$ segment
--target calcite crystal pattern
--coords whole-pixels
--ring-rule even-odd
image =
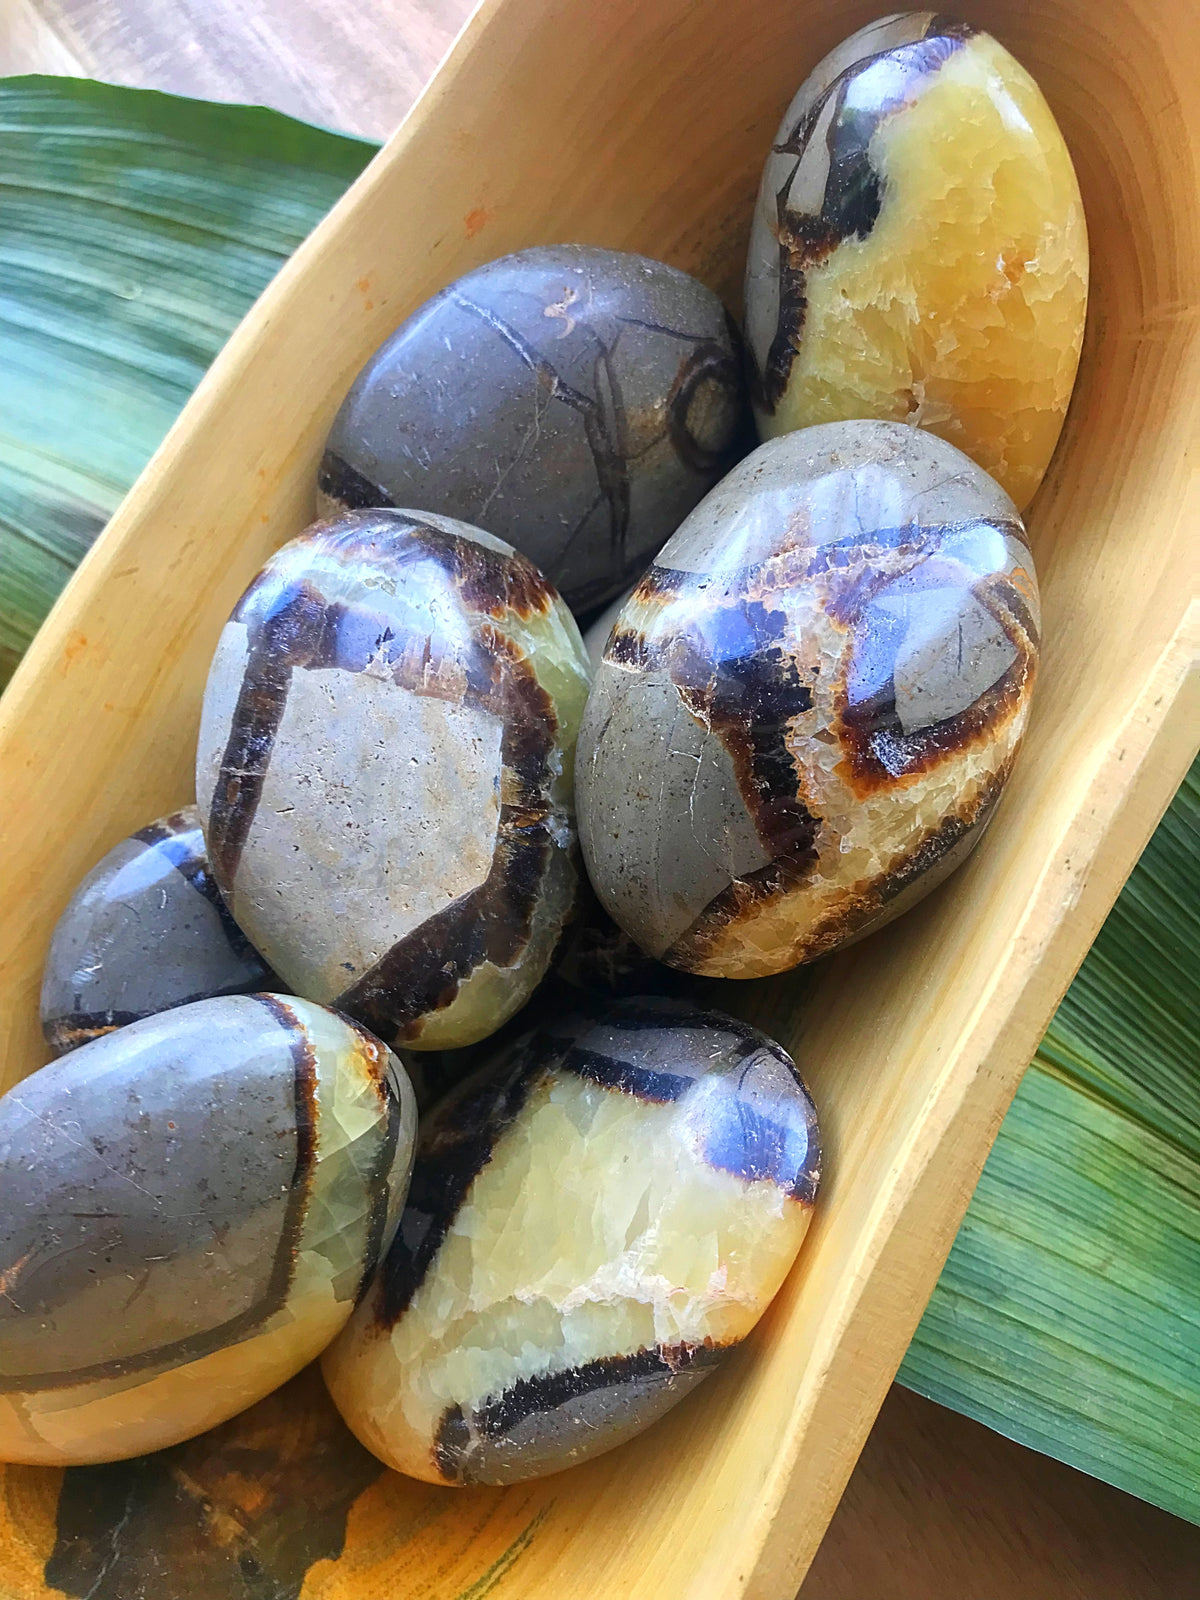
[[[381,1043],[347,1020],[301,1000],[261,995],[211,999],[150,1017],[90,1043],[13,1087],[0,1104],[0,1459],[53,1465],[119,1460],[184,1440],[252,1405],[314,1358],[342,1328],[398,1222],[411,1166],[417,1113],[407,1079]]]
[[[1008,495],[952,445],[900,423],[857,422],[810,428],[765,444],[731,473],[681,527],[629,600],[606,648],[581,727],[576,768],[580,834],[590,878],[605,909],[647,953],[674,966],[710,976],[753,977],[785,970],[880,926],[925,894],[973,849],[1000,795],[1027,720],[1040,639],[1037,586],[1024,528]]]
[[[955,443],[998,480],[1022,510],[1032,497],[1051,458],[1071,396],[1083,335],[1088,279],[1088,241],[1077,179],[1061,133],[1035,81],[994,38],[936,13],[887,16],[855,33],[816,67],[787,110],[765,167],[753,224],[746,280],[746,325],[760,434],[765,438],[813,424],[859,417],[909,421]]]
[[[423,1130],[410,1198],[392,1250],[353,1320],[323,1360],[334,1401],[361,1441],[394,1468],[438,1484],[505,1484],[550,1473],[595,1456],[647,1427],[696,1385],[753,1326],[787,1274],[807,1229],[820,1171],[815,1109],[788,1055],[759,1031],[726,1017],[664,1000],[644,1000],[553,1023],[527,1035],[435,1111]]]
[[[331,430],[318,476],[321,514],[372,506],[422,506],[485,527],[530,557],[576,611],[593,608],[632,582],[685,516],[746,446],[750,424],[739,337],[718,298],[702,284],[675,268],[640,256],[585,246],[536,247],[490,262],[457,281],[414,313],[371,358],[348,394]]]
[[[199,740],[197,786],[213,870],[236,919],[292,989],[353,1015],[388,1043],[419,1049],[452,1048],[484,1038],[521,1007],[545,972],[575,893],[572,754],[590,674],[577,626],[558,595],[527,560],[481,530],[430,514],[381,509],[318,525],[277,553],[242,598],[220,639],[207,686]]]
[[[227,911],[209,867],[198,811],[189,806],[149,824],[115,846],[80,883],[54,930],[43,976],[40,1018],[47,1043],[57,1056],[145,1016],[204,998],[280,987],[276,979]]]

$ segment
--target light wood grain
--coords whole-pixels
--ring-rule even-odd
[[[827,964],[806,1015],[785,980],[745,991],[748,1008],[798,1050],[824,1112],[832,1182],[800,1268],[752,1344],[648,1438],[576,1473],[527,1490],[441,1496],[404,1555],[405,1571],[438,1598],[482,1577],[509,1536],[535,1529],[491,1591],[497,1598],[786,1595],[810,1559],[934,1280],[1016,1081],[1051,1010],[1188,760],[1194,743],[1196,483],[1186,464],[1200,390],[1200,251],[1194,214],[1198,19],[1181,1],[1150,9],[1104,0],[966,7],[1010,44],[1046,87],[1076,155],[1093,235],[1093,312],[1078,394],[1055,465],[1030,519],[1045,595],[1048,647],[1029,745],[986,845],[957,879],[893,930]],[[2,705],[6,791],[17,796],[2,869],[15,915],[3,930],[6,994],[12,1002],[9,1077],[36,1065],[35,983],[49,929],[80,871],[117,837],[185,794],[203,668],[224,613],[260,559],[310,514],[312,467],[331,413],[357,365],[398,317],[455,273],[506,248],[565,236],[642,249],[692,269],[735,298],[745,224],[762,151],[792,87],[832,42],[878,8],[767,0],[736,10],[716,4],[491,0],[397,140],[271,289],[236,337],[56,611]],[[376,1521],[353,1521],[341,1568],[346,1595],[372,1595],[369,1562],[410,1491],[400,1486]]]
[[[88,76],[136,87],[157,88],[202,98],[264,104],[302,118],[374,139],[387,138],[411,106],[471,10],[471,0],[373,0],[364,4],[311,4],[288,0],[138,0],[134,5],[105,0],[4,0],[0,8],[0,73],[35,72]]]

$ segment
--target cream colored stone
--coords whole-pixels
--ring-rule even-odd
[[[478,708],[412,693],[382,677],[332,668],[295,672],[234,888],[233,915],[270,947],[268,957],[303,994],[330,1003],[406,934],[485,881],[491,869],[499,816],[502,722]],[[275,906],[286,907],[286,936]]]

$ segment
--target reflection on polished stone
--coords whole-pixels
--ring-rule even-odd
[[[95,1040],[16,1085],[0,1102],[0,1460],[52,1464],[115,1461],[184,1440],[250,1406],[317,1356],[345,1323],[379,1254],[389,1244],[406,1192],[415,1134],[416,1108],[405,1074],[376,1039],[348,1020],[303,1000],[258,995],[212,999],[153,1016]]]
[[[756,409],[763,438],[822,422],[864,417],[904,421],[927,428],[958,446],[996,478],[1023,511],[1043,477],[1066,415],[1082,342],[1088,283],[1088,236],[1070,154],[1040,89],[1023,67],[993,37],[929,12],[888,17],[859,31],[819,63],[788,108],[765,166],[752,233],[746,280],[746,334],[756,373]]]
[[[207,682],[197,756],[197,789],[214,873],[235,918],[291,988],[355,1017],[388,1044],[414,1050],[454,1049],[489,1036],[523,1005],[546,972],[577,889],[572,787],[574,743],[591,675],[579,631],[561,598],[527,559],[483,530],[431,513],[376,509],[316,525],[278,551],[248,588],[221,634]]]
[[[577,801],[581,842],[591,882],[605,910],[648,956],[708,977],[757,977],[785,970],[883,925],[937,885],[976,845],[1002,791],[1028,717],[1039,644],[1038,595],[1025,530],[1008,495],[966,456],[935,436],[894,422],[849,422],[796,431],[761,446],[718,485],[668,542],[620,615],[597,673],[581,726],[577,757]]]
[[[364,1443],[391,1466],[420,1479],[453,1485],[510,1483],[554,1472],[601,1453],[638,1433],[676,1403],[748,1334],[784,1280],[808,1228],[820,1167],[815,1108],[790,1059],[777,1044],[744,1023],[664,998],[610,1004],[544,1025],[523,1037],[438,1106],[424,1126],[410,1197],[394,1246],[349,1326],[324,1358],[325,1375],[342,1414]]]

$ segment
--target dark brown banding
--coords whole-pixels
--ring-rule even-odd
[[[999,729],[1012,721],[1028,703],[1037,671],[1037,644],[1031,615],[1017,591],[998,577],[994,587],[975,586],[972,591],[1000,626],[1015,652],[1014,660],[1004,673],[960,713],[905,734],[896,709],[894,681],[889,677],[872,698],[852,706],[844,685],[853,657],[851,652],[845,659],[839,686],[842,709],[836,728],[843,759],[841,771],[855,794],[860,798],[892,787],[896,780],[930,772],[944,760],[991,743]],[[995,588],[1003,589],[1004,606],[996,604]]]
[[[362,1273],[355,1297],[356,1305],[368,1288],[378,1261],[392,1199],[391,1170],[401,1129],[402,1105],[399,1093],[392,1087],[387,1048],[356,1020],[346,1016],[342,1018],[361,1042],[360,1056],[366,1062],[366,1073],[378,1096],[385,1118],[384,1127],[375,1161],[365,1182],[371,1200]]]
[[[872,890],[882,910],[920,877],[930,870],[973,831],[980,830],[990,818],[1005,786],[1012,764],[1011,757],[988,781],[965,809],[951,813],[934,829],[927,833],[909,854],[873,883]]]
[[[725,461],[730,461],[736,426],[730,430],[730,438],[714,449],[695,436],[689,425],[690,408],[703,386],[711,384],[719,391],[732,419],[737,419],[740,384],[739,358],[731,355],[715,341],[705,341],[694,348],[681,364],[667,401],[667,430],[673,449],[689,469],[705,476],[720,471]]]
[[[177,811],[134,832],[131,836],[150,847],[187,833],[197,831],[198,823],[187,815],[186,811]]]
[[[1021,652],[1036,660],[1041,641],[1040,628],[1033,612],[1036,591],[1029,574],[1019,570],[1009,573],[991,573],[974,584],[971,591],[974,598],[997,622],[1008,637],[1015,641],[1019,638]],[[1022,579],[1029,589],[1022,587]]]
[[[393,507],[395,502],[380,485],[371,481],[338,454],[326,449],[318,470],[318,489],[348,511]]]
[[[287,1036],[293,1065],[296,1138],[296,1156],[292,1176],[287,1218],[277,1251],[271,1286],[279,1304],[283,1303],[291,1284],[308,1205],[319,1143],[319,1113],[317,1093],[317,1057],[307,1030],[292,1008],[283,1000],[271,994],[261,994],[255,997],[271,1013]]]
[[[938,869],[954,851],[973,848],[969,841],[978,841],[998,802],[1011,767],[1011,757],[970,802],[942,820],[936,828],[930,830],[906,857],[877,879],[851,887],[842,902],[813,928],[805,947],[805,959],[815,959],[853,938],[875,930],[890,918],[894,902],[920,878]]]
[[[552,780],[549,764],[557,731],[553,700],[538,683],[532,667],[503,635],[492,633],[487,642],[495,675],[492,686],[466,690],[464,703],[480,706],[503,720],[502,757],[510,798],[501,808],[492,866],[485,883],[431,917],[389,949],[380,960],[337,998],[334,1005],[359,1017],[371,1030],[400,1044],[417,1033],[422,1019],[453,1002],[463,981],[485,960],[498,967],[513,966],[528,942],[543,876],[555,845],[551,835],[548,796]]]
[[[820,822],[800,797],[801,777],[785,741],[792,720],[812,707],[812,687],[802,679],[785,643],[787,615],[773,604],[769,586],[775,575],[732,574],[722,603],[686,615],[681,627],[660,641],[617,625],[606,652],[606,659],[640,670],[655,669],[666,671],[691,715],[719,738],[729,754],[746,809],[767,853],[799,874],[816,861],[815,841]],[[653,592],[662,569],[654,568],[638,588],[638,599],[644,603]]]
[[[743,920],[760,905],[781,897],[802,886],[808,876],[809,864],[803,863],[793,870],[787,862],[771,862],[767,866],[736,878],[705,906],[693,922],[661,956],[663,962],[691,972],[707,958],[708,953],[725,928]]]
[[[209,855],[219,881],[231,892],[240,859],[256,811],[278,728],[283,716],[293,668],[321,662],[324,642],[325,608],[322,597],[307,585],[284,586],[268,579],[275,592],[274,604],[257,628],[247,617],[249,606],[261,599],[263,579],[256,581],[233,614],[234,620],[248,620],[250,631],[248,657],[205,829]]]
[[[925,38],[942,37],[954,39],[964,42],[974,37],[977,30],[963,19],[945,13],[936,13],[931,18],[925,34]]]
[[[761,1111],[741,1094],[740,1085],[724,1096],[708,1096],[693,1125],[699,1154],[710,1166],[728,1172],[748,1183],[766,1180],[785,1190],[790,1198],[811,1204],[815,1196],[819,1173],[819,1157],[815,1151],[815,1129],[806,1119],[800,1128]],[[656,1105],[679,1103],[696,1087],[696,1076],[664,1071],[573,1044],[560,1053],[554,1063],[558,1070],[571,1072],[601,1086]],[[621,1027],[717,1027],[726,1032],[725,1019],[699,1013],[674,1015],[663,1013],[641,1023],[622,1022]],[[764,1037],[752,1032],[729,1057],[749,1061],[770,1047]],[[800,1082],[792,1063],[779,1051],[770,1052],[796,1082]]]
[[[110,1009],[101,1011],[68,1013],[48,1020],[43,1025],[44,1036],[57,1055],[65,1054],[81,1045],[115,1031],[141,1019],[146,1013]]]
[[[399,577],[407,566],[425,558],[436,562],[475,612],[500,620],[515,614],[523,620],[549,613],[557,593],[532,562],[518,551],[495,550],[482,543],[434,526],[403,510],[380,508],[381,514],[360,513],[350,518],[320,525],[309,537],[315,546],[332,551],[342,563],[356,556]],[[353,666],[340,645],[325,665]]]
[[[473,542],[454,538],[451,546],[454,562],[453,577],[464,598],[473,610],[499,621],[514,615],[524,620],[549,614],[558,594],[532,562],[515,550],[506,556]]]
[[[810,962],[886,922],[892,902],[972,837],[978,839],[996,807],[1011,768],[1011,756],[974,796],[925,834],[911,852],[879,877],[848,886],[840,902],[812,928],[804,944],[803,959]],[[669,954],[702,961],[727,926],[748,910],[751,904],[726,893],[710,904]]]
[[[228,892],[252,824],[294,669],[332,667],[361,672],[368,662],[389,667],[397,687],[483,709],[503,722],[504,794],[492,869],[486,882],[400,940],[334,1001],[390,1043],[410,1038],[422,1016],[452,1003],[463,980],[485,959],[503,967],[514,964],[528,940],[542,879],[554,848],[548,799],[553,780],[550,763],[558,730],[554,704],[520,649],[499,627],[483,624],[465,654],[460,639],[449,653],[434,635],[417,642],[396,636],[384,611],[327,602],[308,584],[291,583],[268,568],[234,613],[250,627],[249,657],[214,795],[208,833],[210,854]],[[395,512],[362,515],[312,537],[343,561],[355,554],[399,576],[408,564],[430,557],[438,562],[469,608],[498,619],[547,613],[556,594],[525,557],[495,551]]]
[[[423,1281],[476,1176],[487,1164],[497,1141],[519,1115],[537,1078],[545,1070],[539,1056],[523,1054],[509,1073],[448,1096],[422,1133],[401,1224],[382,1269],[377,1322],[390,1329],[405,1311]]]
[[[287,1033],[294,1070],[296,1156],[270,1273],[259,1299],[224,1322],[162,1345],[78,1368],[57,1371],[0,1376],[0,1391],[37,1392],[126,1376],[156,1368],[162,1370],[182,1366],[253,1335],[285,1304],[292,1282],[298,1245],[307,1208],[316,1150],[315,1058],[306,1034],[289,1007],[275,996],[259,994],[256,998]]]
[[[775,650],[781,664],[774,687],[764,672],[755,725],[748,734],[738,726],[736,701],[724,708],[706,664],[707,637],[694,646],[685,632],[652,642],[628,628],[614,635],[606,654],[614,662],[636,668],[667,666],[691,712],[711,722],[731,755],[748,810],[775,860],[724,893],[721,914],[735,916],[774,891],[780,873],[792,883],[805,866],[805,841],[811,847],[819,824],[797,796],[789,801],[787,772],[794,765],[782,742],[789,692],[798,715],[806,691],[782,642],[786,618],[771,597],[820,578],[824,611],[854,640],[841,669],[838,698],[843,708],[835,730],[846,759],[845,774],[859,796],[890,787],[898,777],[915,775],[989,737],[1027,701],[1036,669],[1037,628],[1027,599],[1009,577],[997,573],[971,586],[971,594],[993,616],[1017,654],[1008,670],[960,714],[905,736],[900,726],[890,670],[881,674],[878,692],[852,705],[847,680],[856,655],[870,644],[864,619],[869,606],[882,592],[941,553],[950,538],[980,528],[1028,542],[1019,520],[992,519],[947,525],[900,525],[821,544],[797,543],[761,565],[719,575],[728,599],[725,615],[758,603],[764,610],[764,666]],[[644,576],[634,595],[642,606],[664,605],[695,587],[696,574],[653,566]],[[696,656],[681,673],[673,665],[691,650]],[[768,715],[766,700],[773,693],[780,721]],[[790,854],[785,841],[790,827],[799,849]],[[799,811],[802,807],[813,825],[809,833]]]
[[[866,535],[857,532],[816,545],[798,544],[782,554],[777,563],[781,568],[775,580],[780,586],[823,579],[823,607],[834,621],[849,627],[860,618],[866,606],[884,590],[926,562],[944,556],[948,542],[977,531],[1014,539],[1027,549],[1027,537],[1020,521],[996,517],[930,525],[914,523],[878,529]],[[1007,584],[1009,580],[998,574],[992,574],[993,580]]]
[[[637,605],[666,613],[643,634],[627,626],[614,632],[605,659],[638,670],[666,670],[696,721],[716,732],[730,755],[743,801],[772,860],[764,867],[740,876],[714,897],[661,958],[669,964],[693,971],[725,932],[765,902],[801,887],[817,858],[818,817],[805,803],[786,739],[790,720],[810,707],[811,697],[786,646],[786,591],[820,585],[821,608],[848,639],[834,687],[840,775],[858,797],[889,790],[900,779],[932,771],[942,762],[988,744],[1027,704],[1036,669],[1037,629],[1031,602],[1014,576],[999,571],[970,583],[971,535],[1027,540],[1020,521],[1000,518],[943,525],[901,525],[815,544],[798,529],[798,539],[759,565],[712,575],[705,608],[680,607],[683,620],[673,632],[670,604],[696,590],[697,573],[653,566],[634,592]],[[1011,665],[963,711],[905,734],[897,712],[894,671],[899,638],[876,631],[870,608],[884,594],[931,562],[954,562],[962,574],[961,587],[995,622],[1014,650]],[[987,807],[972,805],[969,818],[945,823],[921,846],[924,865],[887,874],[878,897],[870,891],[835,915],[839,933],[807,942],[805,960],[847,938],[984,819],[999,790],[999,782]],[[745,651],[732,647],[739,624],[747,631]],[[861,684],[851,695],[850,672],[858,671]],[[947,546],[954,540],[967,541],[960,553]]]
[[[694,1077],[638,1066],[631,1062],[573,1044],[564,1050],[557,1063],[560,1067],[605,1088],[629,1095],[649,1104],[668,1104],[678,1101],[695,1085]]]
[[[254,963],[259,970],[238,985],[209,991],[193,998],[205,998],[215,995],[245,994],[282,987],[234,920],[210,870],[202,831],[198,821],[192,821],[181,811],[137,831],[133,837],[160,854],[216,911],[231,951],[240,960]],[[195,844],[188,844],[188,835],[195,835]],[[175,1004],[189,1003],[185,998]]]
[[[795,156],[795,163],[775,195],[775,228],[779,253],[778,277],[779,303],[777,326],[760,373],[752,368],[751,376],[756,402],[770,413],[784,394],[802,335],[807,309],[806,275],[849,238],[865,238],[875,226],[884,197],[882,180],[870,162],[869,145],[880,124],[905,106],[915,85],[940,67],[971,33],[956,27],[934,31],[933,24],[923,39],[879,51],[855,61],[833,80],[813,102],[774,154]],[[816,127],[832,98],[837,102],[827,130],[828,172],[818,213],[798,211],[790,205],[790,190]],[[856,77],[886,57],[907,69],[902,90],[869,111],[855,106],[853,117],[843,115],[849,85]]]
[[[433,1444],[434,1461],[445,1482],[467,1484],[500,1480],[473,1472],[473,1456],[481,1453],[480,1446],[502,1440],[523,1423],[549,1415],[574,1402],[618,1388],[643,1390],[643,1406],[656,1389],[677,1389],[679,1378],[696,1378],[711,1371],[733,1345],[706,1341],[702,1344],[659,1345],[630,1354],[601,1358],[570,1369],[519,1379],[502,1393],[468,1414],[458,1404],[447,1409],[440,1420]],[[622,1400],[620,1409],[629,1413],[623,1419],[623,1432],[639,1430],[651,1417],[638,1417],[628,1400]],[[591,1454],[592,1439],[580,1439],[583,1454]],[[663,1402],[650,1400],[652,1414],[667,1408]],[[569,1464],[569,1455],[558,1464]]]

